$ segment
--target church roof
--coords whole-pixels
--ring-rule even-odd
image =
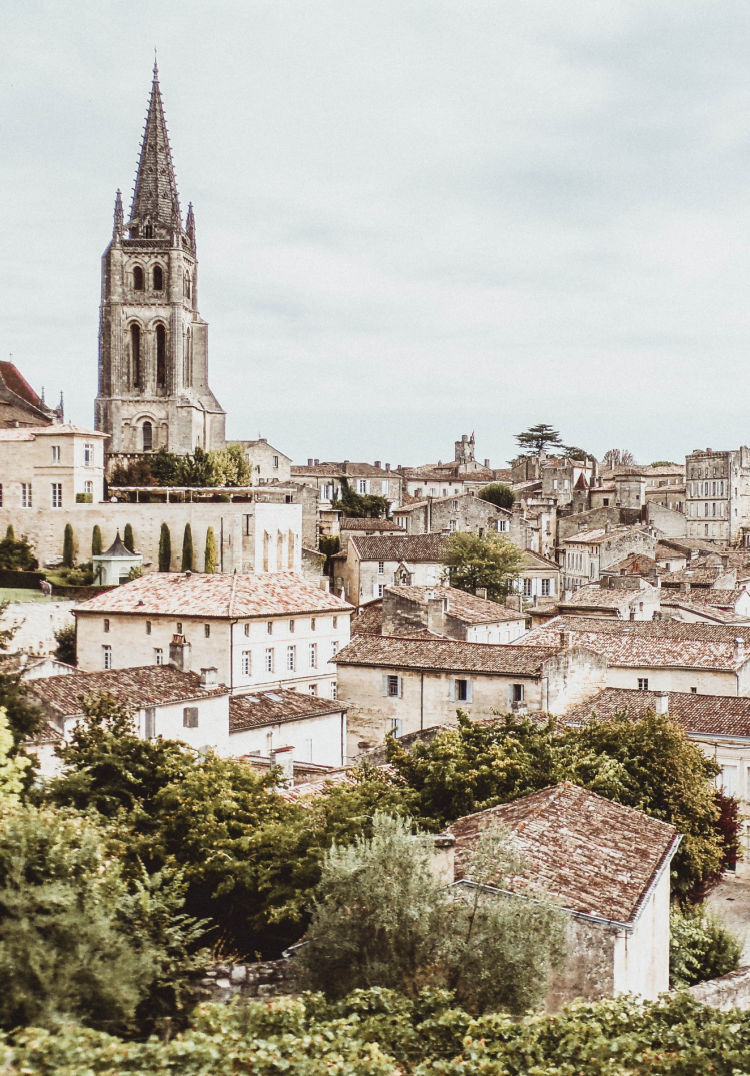
[[[146,219],[170,226],[181,221],[179,199],[159,84],[157,67],[155,63],[147,118],[142,141],[137,174],[130,216],[131,221],[139,222]]]

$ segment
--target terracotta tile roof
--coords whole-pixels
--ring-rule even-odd
[[[674,827],[634,809],[622,806],[568,782],[457,820],[449,828],[456,838],[456,880],[463,878],[471,848],[483,828],[499,824],[510,830],[513,843],[527,862],[526,871],[511,882],[511,888],[520,891],[539,885],[571,912],[603,918],[627,925],[633,923],[648,892],[660,869],[669,862],[679,843],[679,837]]]
[[[452,616],[468,624],[478,624],[525,620],[524,614],[517,610],[510,609],[496,602],[488,600],[449,586],[394,586],[386,586],[386,592],[426,606],[428,599],[428,594],[447,601],[446,611]]]
[[[625,611],[629,610],[632,604],[644,599],[644,591],[637,589],[629,589],[618,587],[602,587],[596,584],[588,584],[575,591],[568,600],[558,600],[561,611],[579,608],[598,608]],[[653,593],[654,588],[650,588],[649,593]]]
[[[657,560],[644,553],[632,553],[621,560],[603,569],[602,574],[630,573],[634,574],[639,573],[651,573],[656,571],[658,567]],[[674,552],[670,555],[674,556]]]
[[[519,642],[518,646],[560,646],[560,631],[569,631],[573,645],[584,647],[604,657],[610,665],[626,667],[679,667],[736,672],[750,657],[750,626],[691,623],[668,621],[622,621],[614,618],[559,616],[533,629]],[[745,655],[735,653],[735,638],[741,638],[744,644]]]
[[[405,533],[403,528],[402,528],[392,520],[385,519],[348,517],[342,517],[339,522],[340,531],[387,532]]]
[[[599,544],[607,539],[618,538],[628,533],[639,534],[644,532],[645,528],[638,526],[614,526],[608,530],[603,527],[586,530],[581,531],[564,539],[562,544],[574,543],[595,544]]]
[[[278,788],[278,793],[284,798],[290,801],[295,800],[301,794],[298,790],[305,789],[310,785],[316,785],[325,781],[335,781],[338,770],[328,766],[305,761],[293,760],[292,764],[293,776],[293,786],[289,788]],[[242,762],[257,773],[268,773],[274,764],[268,756],[256,754],[246,754],[239,757]]]
[[[413,563],[420,562],[441,562],[447,540],[446,536],[438,533],[427,533],[415,535],[378,535],[362,537],[355,537],[350,539],[356,546],[359,559],[365,561],[404,561]]]
[[[380,635],[382,631],[382,598],[358,607],[351,620],[351,634],[373,634]]]
[[[224,685],[202,688],[198,673],[185,673],[169,665],[162,665],[61,675],[29,681],[29,686],[45,708],[62,717],[81,714],[80,699],[82,695],[108,694],[121,704],[134,709],[180,702],[180,701],[226,694],[227,689]]]
[[[292,572],[271,573],[223,574],[151,573],[99,595],[76,607],[75,614],[102,613],[133,613],[141,615],[194,616],[209,618],[245,618],[325,612],[346,613],[353,608],[340,598],[317,587]]]
[[[706,695],[678,692],[667,692],[669,716],[681,726],[689,736],[740,737],[750,739],[750,698],[743,697]],[[594,716],[600,720],[608,720],[623,712],[635,722],[657,707],[657,692],[607,688],[586,702],[575,707],[558,719],[561,724],[570,725],[583,724]]]
[[[35,408],[44,408],[44,403],[13,363],[9,361],[0,361],[0,378],[5,386],[17,396]]]
[[[276,689],[267,691],[232,696],[229,701],[229,733],[252,728],[339,713],[346,711],[347,706],[335,700],[322,698],[289,689]]]
[[[365,635],[357,635],[331,660],[338,665],[370,666],[388,668],[426,670],[441,672],[463,672],[534,677],[540,674],[545,661],[559,651],[557,646],[530,646],[476,643],[441,639],[415,639],[404,637]]]
[[[678,587],[685,582],[693,586],[713,587],[719,577],[728,573],[722,566],[703,565],[699,567],[689,567],[679,570],[666,573],[661,576],[661,583],[663,587]]]
[[[692,599],[697,592],[691,592],[690,596],[686,598],[681,597],[677,591],[664,591],[660,600],[660,607],[667,614],[676,609],[682,609],[695,615],[704,621],[725,624],[733,624],[748,623],[748,618],[739,616],[733,609],[715,606]]]
[[[559,573],[561,572],[561,567],[553,561],[539,553],[529,549],[525,549],[522,554],[523,558],[523,565],[522,572],[537,569],[535,568],[549,569],[553,569]]]
[[[690,597],[691,602],[720,608],[733,609],[742,600],[748,598],[748,591],[743,587],[730,589],[714,588],[702,588],[693,593],[691,588]]]
[[[329,461],[316,464],[304,465],[291,463],[291,475],[298,474],[302,476],[343,477],[373,477],[392,478],[396,480],[400,480],[399,472],[394,470],[388,471],[382,468],[378,468],[371,464],[363,462],[342,461],[342,462]]]

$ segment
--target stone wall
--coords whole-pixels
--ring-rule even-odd
[[[252,963],[217,962],[210,965],[200,973],[197,986],[200,999],[207,1002],[229,1002],[239,996],[245,998],[270,997],[293,993],[294,989],[291,980],[289,956],[280,960]]]
[[[719,978],[698,984],[690,988],[689,992],[695,1000],[707,1006],[723,1011],[733,1008],[737,1008],[744,1011],[750,1010],[750,966],[744,966],[736,971]]]

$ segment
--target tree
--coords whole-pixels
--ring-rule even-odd
[[[505,598],[522,566],[523,560],[521,552],[505,537],[493,531],[483,536],[467,532],[454,532],[447,541],[442,561],[448,569],[451,585],[474,594],[479,587],[487,588],[488,597],[494,600]]]
[[[300,957],[302,980],[336,998],[356,988],[389,987],[414,998],[426,983],[453,988],[461,1002],[474,1012],[503,1007],[518,1015],[537,1002],[544,993],[548,971],[561,958],[565,916],[536,892],[536,901],[500,897],[481,888],[490,882],[499,888],[521,866],[503,833],[486,834],[468,863],[467,875],[479,884],[469,891],[449,892],[432,872],[430,845],[412,835],[410,821],[377,813],[374,819],[372,837],[358,837],[353,844],[333,846],[326,856],[316,897],[315,910]]]
[[[93,528],[92,535],[92,541],[91,546],[92,556],[96,556],[101,555],[103,547],[102,536],[100,527],[97,523]]]
[[[630,450],[612,448],[606,451],[602,459],[602,463],[606,468],[611,469],[617,467],[631,467],[635,465],[635,458],[633,454]]]
[[[670,913],[670,987],[688,987],[700,982],[723,976],[738,969],[743,948],[743,940],[734,934],[718,917],[703,906],[694,907],[683,910],[674,905]]]
[[[216,572],[218,563],[218,556],[215,536],[213,527],[209,526],[207,530],[206,536],[204,556],[204,571],[210,574]]]
[[[76,633],[75,624],[60,627],[54,634],[57,645],[54,652],[55,658],[60,661],[72,665],[76,665]]]
[[[181,568],[182,571],[194,571],[194,554],[191,525],[189,522],[185,524],[182,547]]]
[[[31,760],[15,752],[13,737],[4,708],[0,707],[0,815],[18,804],[28,777],[27,771],[31,765]]]
[[[5,538],[0,543],[0,569],[23,571],[28,571],[37,569],[37,561],[34,556],[32,548],[26,536],[15,539],[13,528],[10,524],[7,529]]]
[[[158,566],[160,572],[169,572],[171,569],[171,537],[169,528],[167,522],[161,524],[158,554]]]
[[[547,448],[561,447],[562,443],[559,432],[549,425],[541,423],[531,427],[525,431],[515,435],[521,454],[539,455],[546,452]]]
[[[222,449],[212,450],[209,454],[210,465],[212,469],[211,484],[219,486],[246,486],[251,483],[252,475],[252,469],[241,445],[237,443],[230,443]]]
[[[73,568],[75,561],[74,537],[72,525],[68,522],[65,526],[64,531],[64,540],[62,561],[65,568]]]
[[[124,530],[123,543],[128,550],[133,554],[135,551],[135,547],[134,534],[132,526],[130,523],[126,523]]]
[[[388,507],[388,502],[386,498],[371,494],[359,494],[353,491],[347,478],[341,476],[341,498],[332,500],[332,507],[340,509],[345,517],[364,518],[383,518],[387,515]]]
[[[510,486],[504,483],[496,482],[498,483],[491,483],[481,489],[477,495],[481,499],[508,510],[512,508],[515,498],[514,494]]]

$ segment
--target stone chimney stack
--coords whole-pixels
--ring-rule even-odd
[[[477,587],[475,590],[475,595],[480,598],[487,600],[487,587]]]
[[[559,631],[559,641],[561,648],[567,649],[570,648],[572,639],[571,632],[564,629]]]
[[[734,657],[737,662],[743,662],[745,659],[745,647],[744,640],[741,636],[734,639]]]
[[[282,772],[280,777],[279,784],[283,786],[289,786],[293,784],[294,747],[290,746],[277,748],[271,752],[271,765],[280,767]]]
[[[209,667],[200,669],[200,686],[203,688],[209,688],[216,687],[218,683],[218,671],[216,667]]]
[[[669,711],[669,696],[668,692],[663,690],[655,692],[654,709],[657,714],[666,715]]]
[[[432,856],[430,865],[433,876],[437,882],[443,885],[448,885],[453,883],[455,879],[455,837],[451,832],[435,835],[432,839]]]
[[[169,660],[170,664],[179,670],[185,672],[190,672],[191,668],[191,644],[186,641],[185,635],[174,634],[169,645]]]

